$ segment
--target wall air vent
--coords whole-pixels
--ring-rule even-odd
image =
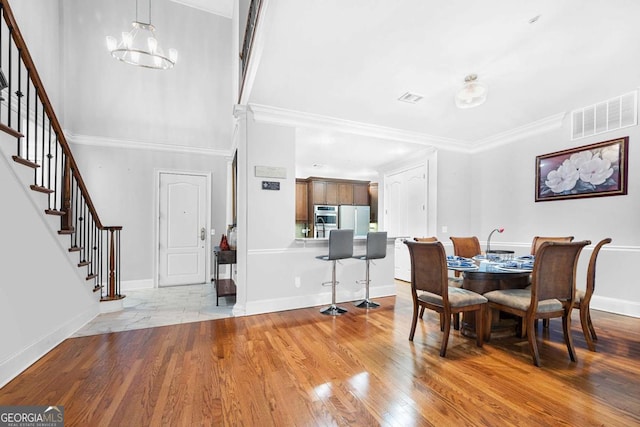
[[[397,99],[400,101],[414,104],[416,103],[423,99],[423,97],[424,96],[413,93],[407,92]]]
[[[618,97],[576,110],[572,111],[572,140],[603,133],[614,130],[637,125],[637,91],[633,91]]]

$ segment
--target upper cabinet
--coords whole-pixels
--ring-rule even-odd
[[[308,222],[308,180],[296,180],[296,222]]]
[[[337,179],[312,177],[307,179],[308,183],[308,200],[311,205],[369,205],[368,181],[339,180]]]
[[[329,182],[324,180],[320,180],[313,178],[308,179],[309,185],[309,199],[312,205],[338,205],[338,187],[336,182]]]
[[[371,209],[370,210],[370,222],[374,223],[378,223],[378,183],[371,183],[368,188],[370,204]]]

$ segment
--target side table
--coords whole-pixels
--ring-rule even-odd
[[[236,285],[232,278],[232,269],[230,266],[230,277],[226,279],[219,279],[219,266],[222,264],[232,265],[236,263],[236,250],[221,250],[219,246],[214,246],[215,262],[215,268],[214,283],[216,291],[216,306],[218,306],[219,300],[220,297],[229,296],[236,296]]]

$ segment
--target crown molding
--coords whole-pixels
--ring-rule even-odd
[[[531,136],[548,132],[560,128],[566,115],[566,112],[562,112],[525,125],[476,141],[476,146],[469,151],[475,153],[488,150],[520,140]]]
[[[65,130],[64,133],[68,141],[74,144],[82,145],[106,147],[111,148],[124,148],[151,151],[186,153],[202,155],[229,157],[234,154],[228,150],[217,150],[200,147],[194,147],[172,144],[156,143],[103,137],[86,135],[79,135]]]
[[[233,0],[212,2],[213,1],[204,1],[182,0],[169,0],[175,3],[179,4],[199,10],[226,18],[231,19],[233,14]]]
[[[412,143],[455,151],[467,152],[471,148],[467,142],[398,129],[315,114],[296,111],[270,106],[258,104],[248,104],[249,109],[253,114],[254,121],[296,127],[301,127],[321,129],[328,129],[339,132]]]
[[[352,121],[314,114],[284,109],[277,107],[258,104],[249,104],[248,108],[252,113],[255,121],[295,127],[303,127],[321,129],[330,129],[335,131],[392,140],[414,143],[445,150],[463,152],[471,154],[491,149],[535,135],[545,133],[561,127],[566,114],[562,112],[522,126],[485,138],[471,142],[441,137],[399,129]]]

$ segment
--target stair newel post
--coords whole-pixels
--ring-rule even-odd
[[[108,271],[107,273],[108,279],[107,291],[106,296],[102,296],[101,300],[106,301],[120,299],[125,297],[121,294],[120,273],[121,258],[120,237],[121,226],[110,226],[103,229],[109,233],[106,237],[107,253],[105,256],[107,257]]]
[[[64,213],[61,218],[61,230],[68,231],[73,229],[73,219],[71,203],[71,180],[72,174],[69,159],[65,155],[62,182],[62,193],[61,197],[62,203],[62,209]]]

